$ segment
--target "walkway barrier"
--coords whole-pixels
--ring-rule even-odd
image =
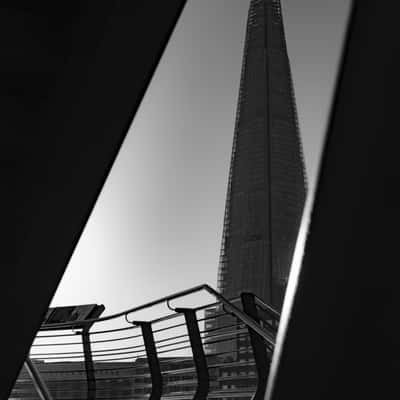
[[[42,325],[32,345],[29,357],[16,382],[9,399],[39,400],[72,399],[92,400],[145,399],[197,399],[263,399],[279,320],[279,314],[251,293],[243,293],[239,298],[227,300],[208,285],[201,285],[122,312],[105,317],[90,320],[48,325]]]

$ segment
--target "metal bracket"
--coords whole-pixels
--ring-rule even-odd
[[[269,372],[269,364],[264,341],[261,336],[257,333],[249,326],[247,326],[250,338],[250,342],[253,350],[253,354],[256,365],[258,380],[257,388],[252,400],[263,400],[265,395],[266,388]],[[260,320],[256,306],[254,293],[242,293],[241,296],[244,312],[259,324]]]
[[[170,300],[167,300],[166,302],[167,306],[171,311],[176,312],[176,308],[172,307],[170,304]]]
[[[131,321],[132,324],[137,325],[141,327],[147,358],[149,368],[151,377],[152,385],[151,393],[149,399],[150,400],[160,400],[162,395],[162,389],[163,383],[161,369],[156,347],[153,333],[151,323],[146,321]]]
[[[84,354],[84,358],[86,374],[87,384],[87,396],[88,400],[96,400],[96,380],[93,361],[91,349],[89,329],[85,328],[81,331]]]
[[[187,327],[196,371],[198,383],[196,392],[193,398],[195,400],[206,400],[209,390],[210,383],[208,367],[203,347],[195,311],[191,309],[181,308],[176,308],[175,311],[179,313],[183,313]]]

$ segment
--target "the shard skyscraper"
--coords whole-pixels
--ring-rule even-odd
[[[284,32],[280,0],[252,0],[249,9],[233,146],[226,203],[223,237],[218,276],[218,287],[221,293],[228,298],[237,296],[244,291],[252,292],[280,311],[288,277],[305,201],[306,193],[305,171],[298,126],[293,88]]]

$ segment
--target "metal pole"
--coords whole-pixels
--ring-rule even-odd
[[[151,323],[146,321],[133,321],[132,323],[141,327],[145,348],[146,352],[147,360],[150,372],[152,384],[151,394],[150,395],[149,400],[160,400],[162,395],[162,389],[163,383],[161,369],[156,347],[153,333]]]
[[[48,389],[39,372],[29,357],[25,361],[24,365],[30,376],[37,392],[41,400],[53,400],[53,399]]]
[[[192,400],[206,400],[209,390],[210,383],[208,367],[204,351],[202,342],[195,311],[191,309],[181,308],[176,308],[175,311],[184,314],[185,320],[187,327],[190,342],[198,381],[196,392]]]
[[[91,349],[89,329],[85,328],[82,331],[82,338],[84,354],[85,365],[87,384],[87,396],[88,400],[94,400],[96,397],[96,381],[94,368]]]
[[[224,305],[227,310],[240,319],[244,323],[249,326],[269,343],[273,346],[275,345],[275,335],[267,331],[263,328],[251,317],[237,307],[229,301],[222,295],[217,292],[208,285],[204,285],[204,289],[208,291],[209,293],[213,295]]]
[[[262,338],[257,333],[253,331],[251,327],[247,326],[250,338],[250,342],[253,350],[253,355],[256,365],[258,380],[256,392],[251,400],[262,400],[264,399],[269,371],[269,362],[267,356],[267,352]],[[242,293],[241,295],[244,312],[251,316],[255,321],[260,322],[256,306],[254,293]]]

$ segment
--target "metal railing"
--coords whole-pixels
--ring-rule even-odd
[[[243,293],[239,298],[227,300],[208,285],[201,285],[110,316],[89,320],[47,325],[43,325],[35,338],[25,367],[21,372],[9,399],[49,400],[54,399],[99,399],[177,399],[261,399],[264,395],[279,318],[278,313],[251,293]],[[190,296],[205,294],[212,295],[212,301],[196,298],[194,307]]]

